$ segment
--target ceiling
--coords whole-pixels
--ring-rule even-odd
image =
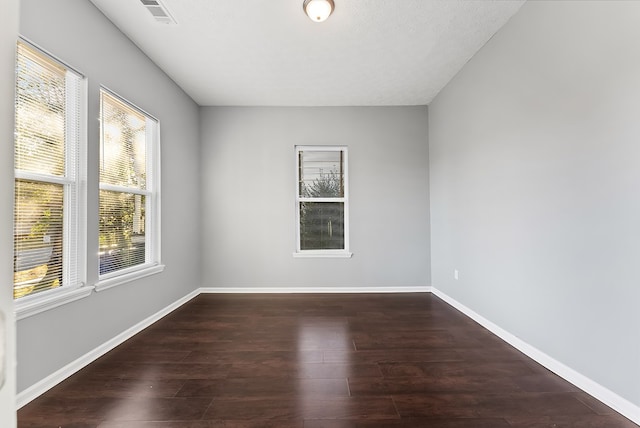
[[[313,22],[303,13],[302,0],[160,0],[177,24],[158,23],[139,0],[91,0],[107,17],[201,106],[348,106],[427,105],[464,65],[521,7],[523,0],[335,0],[335,12],[323,23]]]

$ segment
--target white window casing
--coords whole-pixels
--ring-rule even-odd
[[[99,279],[96,285],[97,292],[163,271],[164,267],[161,262],[160,241],[160,146],[159,123],[157,119],[113,92],[103,87],[100,93],[101,104],[100,181]]]
[[[349,197],[348,174],[348,151],[346,146],[295,146],[296,177],[295,200],[295,246],[294,257],[351,257],[349,242]]]
[[[24,39],[20,39],[17,44],[15,162],[16,196],[14,213],[14,290],[16,317],[20,319],[90,295],[93,288],[86,286],[86,123],[87,101],[86,78],[80,73]]]

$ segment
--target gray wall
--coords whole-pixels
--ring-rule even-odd
[[[429,285],[429,220],[427,107],[385,108],[205,108],[201,109],[203,222],[201,227],[203,251],[203,286],[216,287],[388,287]],[[294,145],[347,145],[349,152],[351,250],[354,256],[349,259],[302,259],[292,257],[295,247],[295,164]]]
[[[640,50],[640,2],[592,2],[527,2],[513,19],[476,55],[430,106],[430,159],[432,234],[432,285],[533,346],[634,403],[640,406],[640,290],[637,270],[640,257]],[[460,280],[453,280],[453,269],[459,269]]]
[[[198,248],[199,232],[193,225],[200,223],[198,199],[200,178],[198,168],[199,137],[198,130],[198,106],[140,51],[87,0],[21,0],[20,33],[84,73],[89,78],[88,177],[88,284],[96,283],[98,268],[98,199],[99,85],[104,85],[160,119],[162,160],[162,260],[167,266],[163,273],[93,294],[88,298],[21,320],[17,323],[18,343],[18,391],[24,389],[194,290],[200,285]]]
[[[13,205],[13,145],[9,143],[13,139],[14,125],[14,97],[15,45],[18,29],[18,0],[10,0],[3,2],[0,19],[0,142],[0,179],[0,246],[0,283],[4,284],[0,292],[0,316],[4,316],[5,322],[4,326],[0,326],[0,334],[4,339],[4,361],[0,360],[0,364],[4,364],[4,372],[5,380],[4,385],[0,385],[0,426],[9,428],[16,427],[16,418],[15,405],[16,401],[15,342],[15,325],[13,313],[13,293],[11,287],[5,286],[12,283],[13,272],[12,259],[13,225],[12,221]]]

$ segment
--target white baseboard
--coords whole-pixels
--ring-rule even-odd
[[[411,286],[389,287],[377,287],[372,287],[204,287],[199,289],[199,293],[217,293],[221,294],[226,293],[235,294],[248,293],[283,294],[319,293],[329,293],[333,294],[342,293],[424,293],[432,291],[430,286]]]
[[[436,288],[431,286],[431,292],[444,301],[475,321],[512,346],[556,374],[613,409],[640,426],[640,408],[627,400],[589,378],[558,361],[493,323],[472,310]]]
[[[249,287],[243,288],[221,287],[205,287],[197,289],[118,335],[21,392],[17,396],[17,408],[19,409],[56,385],[160,319],[200,294],[211,293],[417,293],[430,292],[475,321],[508,343],[545,367],[634,422],[640,425],[640,408],[601,385],[558,361],[483,317],[477,313],[434,287],[425,286],[423,287],[297,287],[292,288],[280,287]]]
[[[68,364],[40,381],[21,392],[17,396],[17,409],[19,409],[67,378],[135,335],[144,329],[200,294],[197,289],[133,326],[77,359]]]

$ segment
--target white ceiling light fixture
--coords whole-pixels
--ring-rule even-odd
[[[311,20],[315,22],[322,22],[326,20],[331,14],[335,7],[333,0],[304,0],[303,7],[304,10]]]

